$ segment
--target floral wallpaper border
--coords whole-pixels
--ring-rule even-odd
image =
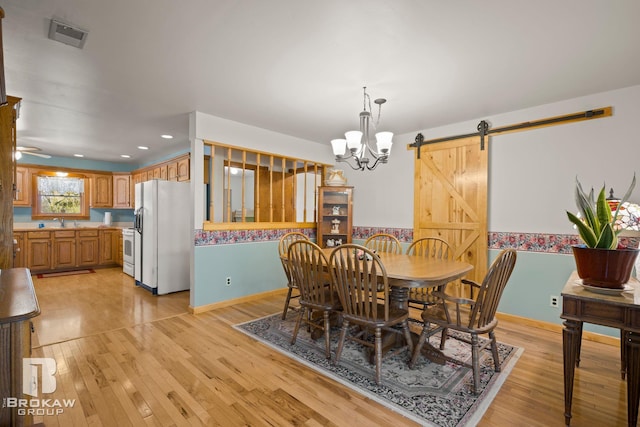
[[[500,249],[513,248],[519,251],[566,254],[572,254],[571,246],[580,243],[578,235],[562,234],[503,232],[488,232],[488,249]],[[316,237],[316,229],[265,229],[263,230],[239,230],[215,231],[195,230],[195,246],[207,246],[227,244],[250,243],[279,240],[282,235],[291,231],[301,231],[312,239]],[[386,233],[394,235],[402,242],[409,243],[413,241],[413,230],[404,228],[366,227],[353,227],[352,239],[363,240],[376,233]],[[620,237],[620,243],[625,246],[638,248],[640,239],[632,237]]]

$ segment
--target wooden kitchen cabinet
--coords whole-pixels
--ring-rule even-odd
[[[21,268],[26,267],[25,258],[25,232],[14,232],[14,239],[16,242],[14,246],[14,251],[13,268]]]
[[[187,157],[181,159],[177,161],[177,181],[190,181],[190,160],[189,156],[185,156]]]
[[[26,238],[26,263],[28,268],[32,271],[44,271],[52,269],[51,231],[28,231]]]
[[[130,174],[113,174],[113,208],[133,208],[133,203],[132,178]]]
[[[351,243],[352,237],[352,223],[353,187],[341,186],[319,186],[318,210],[317,233],[317,244],[323,248],[337,246],[341,244]]]
[[[99,265],[103,265],[116,264],[117,252],[117,234],[120,233],[119,230],[110,230],[100,230],[99,235]]]
[[[13,202],[13,206],[24,207],[31,206],[31,177],[29,168],[21,167],[17,166],[16,169],[16,191],[15,196]]]
[[[77,230],[77,262],[78,267],[84,267],[95,266],[99,264],[99,234],[98,230]]]
[[[76,232],[73,230],[62,230],[60,231],[54,231],[52,243],[53,247],[52,262],[52,269],[71,269],[76,267]]]
[[[116,260],[116,264],[119,266],[123,266],[123,258],[124,254],[123,253],[123,237],[122,232],[121,232],[117,234],[116,252],[117,250]]]
[[[113,206],[113,179],[111,174],[94,174],[91,178],[90,199],[91,203],[90,204],[92,208],[109,208]]]
[[[178,173],[178,166],[177,162],[172,162],[167,165],[167,180],[172,181],[177,181]]]

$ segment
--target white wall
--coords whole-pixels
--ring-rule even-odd
[[[608,106],[613,106],[614,116],[491,137],[489,164],[489,231],[560,233],[575,234],[566,217],[565,210],[575,210],[573,191],[576,174],[585,187],[601,187],[606,180],[607,189],[613,186],[616,196],[622,197],[630,182],[634,172],[640,173],[640,141],[637,124],[640,119],[640,85],[507,113],[478,118],[437,128],[395,136],[392,154],[387,165],[381,165],[374,171],[359,172],[342,165],[349,185],[354,185],[354,226],[394,227],[411,228],[413,224],[413,175],[414,151],[405,149],[406,145],[412,143],[417,133],[421,132],[426,140],[474,132],[480,120],[487,120],[493,128]],[[640,184],[630,198],[633,203],[640,203]]]

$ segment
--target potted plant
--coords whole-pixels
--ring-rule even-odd
[[[587,195],[576,177],[575,193],[579,216],[567,211],[568,218],[577,227],[579,235],[584,244],[573,246],[573,251],[579,276],[585,285],[617,289],[622,288],[629,279],[636,258],[640,249],[625,248],[620,246],[618,242],[618,234],[622,231],[615,226],[620,207],[628,200],[635,186],[636,178],[634,173],[632,182],[624,196],[617,205],[614,214],[606,198],[604,185],[595,200],[593,187]]]

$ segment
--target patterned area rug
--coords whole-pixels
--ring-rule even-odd
[[[471,369],[450,362],[440,365],[421,357],[413,370],[409,369],[406,362],[409,358],[408,350],[383,358],[382,383],[379,387],[374,381],[374,366],[369,363],[363,347],[347,340],[339,365],[334,366],[324,357],[324,339],[312,340],[304,326],[300,329],[295,346],[289,345],[297,313],[290,312],[285,321],[281,320],[281,314],[275,314],[235,326],[241,331],[265,343],[284,354],[341,383],[352,388],[403,415],[423,425],[430,426],[469,426],[477,424],[522,352],[520,348],[499,343],[499,351],[502,362],[502,372],[494,373],[490,351],[483,351],[481,357],[480,393],[476,397],[472,391],[473,378]],[[469,345],[454,339],[448,339],[444,351],[445,355],[470,361],[471,354]],[[339,332],[336,327],[332,332],[332,349],[334,355]],[[439,346],[439,336],[430,338],[431,345]]]

